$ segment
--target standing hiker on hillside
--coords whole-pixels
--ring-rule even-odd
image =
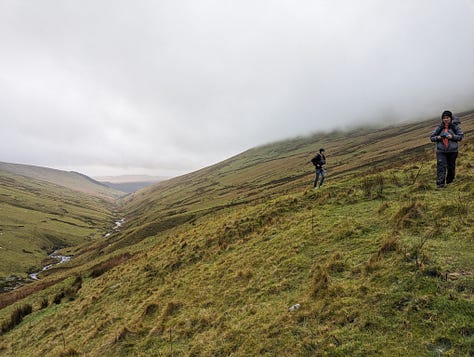
[[[321,176],[321,179],[319,183],[319,187],[321,187],[324,181],[326,174],[326,170],[325,172],[324,166],[326,163],[326,159],[324,154],[325,150],[324,148],[320,148],[318,153],[316,155],[311,161],[315,167],[315,173],[314,188],[318,187],[319,176]]]
[[[450,184],[455,179],[455,169],[458,152],[458,142],[461,141],[464,135],[459,125],[453,123],[453,113],[447,110],[443,112],[441,117],[442,121],[440,125],[435,129],[431,135],[430,140],[436,143],[437,171],[437,176],[436,183],[438,188],[443,188],[446,184]]]

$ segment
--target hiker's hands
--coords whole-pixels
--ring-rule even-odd
[[[446,134],[448,135],[443,135],[437,136],[437,140],[442,140],[443,138],[452,139],[453,136],[450,134]]]

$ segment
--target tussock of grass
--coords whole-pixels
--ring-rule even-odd
[[[338,251],[334,253],[333,254],[327,264],[327,268],[328,272],[333,273],[341,273],[346,269],[346,265],[343,259],[343,256],[341,252]]]
[[[128,253],[123,253],[123,254],[109,258],[108,260],[98,264],[92,267],[90,274],[90,277],[95,278],[99,277],[100,276],[109,270],[123,263],[132,258],[132,254]]]
[[[78,352],[73,348],[70,348],[68,349],[59,353],[59,357],[69,357],[80,356],[80,353]]]
[[[423,204],[419,201],[415,201],[405,205],[401,207],[399,211],[394,215],[393,220],[395,227],[403,229],[412,226],[416,224],[418,220],[422,218],[423,212]]]
[[[117,343],[125,340],[129,335],[134,334],[126,327],[122,327],[117,333],[115,338],[114,343]]]
[[[17,307],[12,313],[10,319],[3,322],[1,326],[1,333],[3,334],[14,328],[16,326],[21,323],[24,317],[32,313],[32,306],[28,304],[27,304],[20,307]]]
[[[366,197],[369,198],[375,199],[376,198],[381,198],[383,194],[384,186],[384,176],[380,174],[377,175],[365,177],[362,182],[362,189]]]
[[[381,244],[380,250],[379,251],[379,255],[383,255],[392,252],[397,251],[399,247],[399,235],[396,233],[389,233],[384,239]]]
[[[82,286],[82,278],[81,276],[77,276],[70,287],[63,287],[60,292],[56,293],[52,300],[53,304],[60,304],[64,300],[62,299],[67,299],[67,301],[72,301],[76,298],[78,293]],[[45,302],[45,298],[41,301],[41,305],[42,307]],[[47,308],[47,298],[46,300],[46,306]]]
[[[149,303],[145,308],[143,317],[149,317],[154,315],[157,310],[158,312],[159,308],[159,304],[155,303]]]
[[[44,309],[48,307],[49,303],[48,297],[47,299],[46,297],[42,299],[40,305],[40,309]]]
[[[375,253],[370,256],[369,260],[365,263],[364,268],[363,270],[366,275],[368,275],[374,272],[380,268],[381,266],[380,262],[381,258],[379,254],[378,254]]]
[[[320,265],[316,265],[313,271],[312,276],[312,282],[310,288],[310,293],[313,298],[315,298],[319,295],[326,291],[329,285],[329,275],[325,267],[324,267]]]

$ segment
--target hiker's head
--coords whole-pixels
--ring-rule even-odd
[[[453,116],[452,112],[448,110],[446,110],[442,113],[441,117],[443,122],[446,123],[451,123]]]
[[[324,148],[320,148],[319,151],[319,153],[321,153],[325,152],[325,149]]]

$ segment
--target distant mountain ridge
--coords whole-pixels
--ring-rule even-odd
[[[105,185],[111,188],[127,193],[132,193],[146,187],[154,184],[168,179],[168,177],[163,177],[144,175],[122,175],[118,176],[109,176],[95,177],[96,180]]]
[[[142,181],[132,182],[116,183],[105,181],[100,182],[110,188],[127,193],[132,193],[149,186],[159,181]]]
[[[112,188],[81,173],[70,171],[66,171],[38,166],[12,163],[0,162],[0,170],[35,179],[48,182],[74,190],[92,195],[114,199],[124,195],[124,192]]]
[[[170,178],[162,176],[140,175],[119,175],[117,176],[96,176],[92,178],[95,180],[101,182],[119,183],[142,182],[156,182],[165,180]]]

